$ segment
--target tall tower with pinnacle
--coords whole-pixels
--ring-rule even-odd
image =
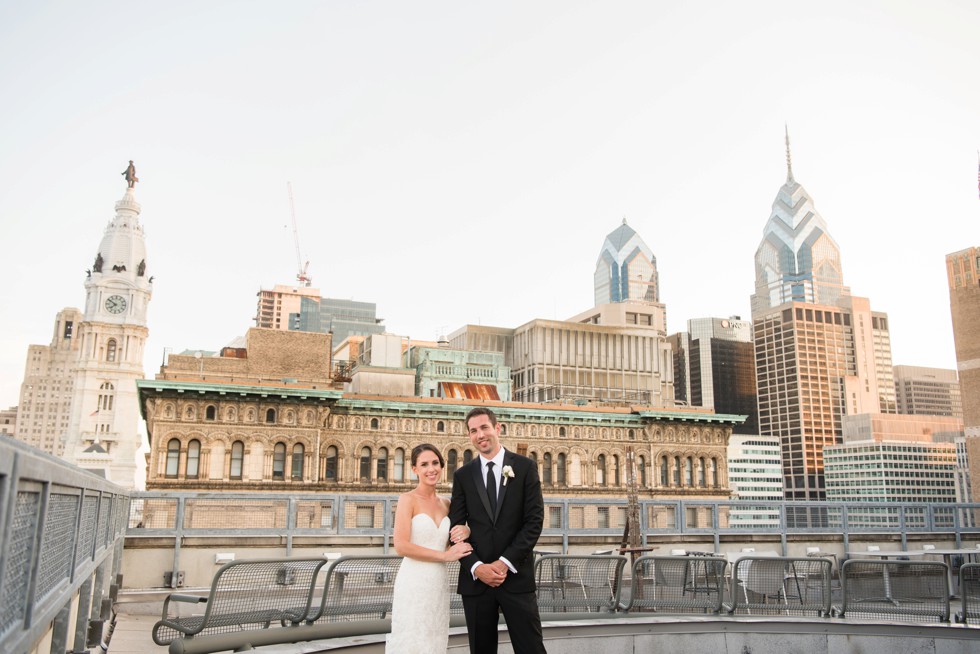
[[[64,455],[68,461],[104,476],[113,482],[129,488],[135,486],[136,458],[141,441],[139,430],[140,418],[136,380],[144,377],[143,363],[145,343],[148,335],[147,310],[152,293],[152,279],[149,275],[143,229],[140,220],[141,208],[134,197],[135,171],[131,163],[125,174],[129,184],[123,196],[115,205],[115,216],[106,227],[85,282],[86,300],[77,336],[79,351],[73,387],[71,418],[66,435]]]
[[[756,289],[751,301],[753,315],[791,301],[824,304],[836,304],[838,299],[851,293],[843,284],[840,249],[829,233],[824,219],[817,212],[812,199],[804,188],[794,178],[791,159],[790,143],[787,128],[786,143],[787,178],[777,194],[762,240],[755,255]]]
[[[778,193],[755,258],[756,280],[751,302],[760,434],[779,438],[786,500],[817,501],[826,499],[822,449],[841,443],[843,416],[896,412],[888,316],[872,310],[869,299],[853,296],[843,282],[840,251],[806,191],[794,178],[787,132],[786,141],[787,178]],[[820,524],[827,516],[805,510],[787,516],[795,526]]]

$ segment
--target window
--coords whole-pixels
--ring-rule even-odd
[[[472,460],[473,456],[473,454],[471,450],[464,450],[463,455],[463,460],[464,464],[468,463]]]
[[[362,483],[370,481],[371,448],[365,447],[361,450],[359,470],[359,477]]]
[[[106,362],[115,362],[117,353],[117,341],[114,339],[108,339],[106,347]]]
[[[209,405],[206,407],[205,420],[212,421],[216,420],[216,407],[212,405]]]
[[[436,426],[436,431],[440,433],[446,432],[445,431],[445,425],[444,421],[437,421]]]
[[[557,457],[557,483],[560,485],[566,485],[566,455],[563,453],[559,453]]]
[[[633,429],[628,429],[627,434],[629,440],[635,440],[636,435],[635,434],[635,430]]]
[[[285,466],[286,448],[284,443],[277,443],[274,447],[272,477],[273,480],[284,480],[285,476]]]
[[[266,415],[265,422],[268,423],[276,423],[276,410],[271,408],[266,411]]]
[[[706,477],[705,479],[706,471],[705,467],[706,465],[705,459],[703,457],[699,458],[698,481],[698,487],[704,487],[706,483]]]
[[[242,441],[235,441],[232,445],[231,451],[230,470],[230,478],[234,480],[242,480],[242,478],[244,446]]]
[[[378,480],[387,481],[388,475],[388,449],[383,447],[378,449],[378,454],[376,466],[376,476]]]
[[[326,449],[325,462],[325,467],[324,476],[327,481],[337,481],[338,479],[337,473],[338,461],[338,451],[336,446],[331,445]]]
[[[188,443],[187,453],[186,472],[185,477],[188,479],[197,479],[199,475],[200,455],[201,446],[200,441],[195,439]]]
[[[637,458],[637,463],[638,483],[639,487],[646,487],[647,483],[646,472],[645,459],[642,455]]]
[[[552,457],[550,453],[545,453],[543,456],[543,467],[542,482],[548,485],[552,485]]]
[[[294,445],[292,453],[291,470],[291,479],[294,481],[302,481],[304,473],[304,461],[305,449],[303,445],[299,443]]]
[[[669,461],[667,457],[661,457],[660,476],[660,482],[661,486],[669,486]]]
[[[604,454],[600,454],[597,458],[596,467],[596,485],[602,486],[606,485],[605,474],[606,460]]]
[[[558,432],[559,437],[565,437],[566,435],[566,429],[564,426],[560,426],[562,427],[559,427]]]
[[[168,442],[167,451],[166,467],[165,476],[168,478],[177,478],[179,466],[180,448],[180,441],[177,439],[172,439]]]
[[[375,430],[379,429],[379,424],[380,426],[379,420],[376,418],[372,418],[370,422],[370,429]]]
[[[597,527],[601,529],[608,529],[610,526],[610,512],[609,507],[605,506],[597,507]]]
[[[613,479],[613,484],[617,486],[621,485],[620,474],[620,464],[618,455],[613,455],[612,460],[613,469],[612,473]]]
[[[458,466],[458,452],[454,449],[450,449],[447,453],[446,459],[447,465],[447,479],[451,479]]]
[[[675,486],[680,486],[681,481],[680,477],[681,471],[681,461],[680,457],[674,457],[673,462],[674,465],[673,470],[673,482]]]
[[[393,481],[398,482],[404,482],[405,452],[402,448],[397,448],[394,453],[393,464]]]

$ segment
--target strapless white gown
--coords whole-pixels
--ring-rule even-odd
[[[449,611],[450,600],[446,563],[424,562],[405,557],[402,562],[394,584],[392,612],[392,629],[387,639],[386,654],[445,654],[448,645]],[[448,515],[437,526],[430,516],[420,512],[412,518],[410,542],[431,549],[442,551],[447,545],[450,527]]]

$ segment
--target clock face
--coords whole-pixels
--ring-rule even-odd
[[[107,311],[114,314],[118,314],[123,312],[126,310],[127,304],[126,299],[119,295],[112,295],[105,300],[105,307]]]

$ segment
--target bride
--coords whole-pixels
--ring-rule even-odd
[[[411,466],[418,479],[418,487],[398,497],[394,527],[394,550],[404,558],[394,583],[391,633],[387,638],[386,654],[432,654],[447,651],[449,624],[449,586],[445,563],[457,560],[471,553],[472,547],[465,540],[469,535],[469,527],[456,526],[450,535],[449,500],[436,495],[436,485],[441,480],[444,463],[441,453],[432,444],[419,444],[411,452]],[[446,547],[451,537],[454,544]]]

